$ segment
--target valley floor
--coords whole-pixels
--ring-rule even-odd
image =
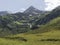
[[[56,30],[58,31],[55,30],[53,31],[47,32],[40,34],[41,33],[35,34],[26,34],[28,33],[24,34],[19,34],[12,36],[11,36],[7,38],[8,37],[2,38],[0,38],[0,45],[60,45],[60,30]]]

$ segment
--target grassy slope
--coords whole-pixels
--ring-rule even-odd
[[[46,24],[45,25],[41,25],[40,28],[29,32],[27,33],[35,33],[33,34],[37,33],[41,33],[48,32],[52,30],[60,30],[60,17],[59,17],[57,18],[56,18],[52,20]]]
[[[22,37],[26,39],[27,41],[26,42],[20,39],[16,40],[17,39],[11,40],[13,39],[8,39],[0,38],[0,45],[60,45],[60,41],[40,41],[43,39],[60,39],[60,17],[57,18],[51,21],[47,24],[44,26],[40,27],[40,29],[33,31],[31,32],[36,34],[27,33],[23,34],[18,34],[10,37]],[[43,32],[45,33],[40,33],[42,32]],[[38,31],[39,33],[37,33]],[[47,31],[49,32],[46,32]]]

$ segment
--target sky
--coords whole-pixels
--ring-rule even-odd
[[[60,5],[60,0],[0,0],[0,11],[5,11],[18,12],[22,12],[28,8],[28,7],[33,6],[38,9],[41,10],[45,10],[49,11]]]

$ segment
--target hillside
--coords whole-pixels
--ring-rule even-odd
[[[52,11],[42,18],[40,20],[36,21],[36,24],[40,24],[39,25],[48,23],[49,21],[60,16],[60,6],[59,6],[54,9]]]
[[[0,33],[1,31],[0,36],[12,34],[22,33],[28,31],[29,25],[27,24],[28,22],[27,18],[24,16],[26,14],[20,13],[16,14],[18,13],[14,14],[10,14],[2,16],[0,16]],[[26,30],[26,28],[27,28],[27,29]],[[24,31],[23,32],[23,30],[24,30]]]
[[[34,33],[38,34],[36,33],[42,33],[51,31],[56,30],[60,30],[60,17],[58,17],[54,19],[49,22],[48,23],[44,25],[40,25],[40,27],[36,29],[35,28],[32,32],[32,30],[27,33],[29,33],[36,34]]]

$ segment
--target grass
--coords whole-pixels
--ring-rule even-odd
[[[20,39],[16,40],[17,39],[12,40],[14,39],[10,39],[0,38],[0,45],[60,45],[60,41],[40,41],[43,39],[60,39],[60,31],[59,30],[55,30],[53,31],[47,32],[40,34],[41,33],[35,34],[19,34],[12,36],[9,37],[21,37],[27,40],[26,42]]]
[[[20,45],[22,42],[16,40],[12,40],[4,39],[0,38],[0,45],[18,45],[16,44]]]

